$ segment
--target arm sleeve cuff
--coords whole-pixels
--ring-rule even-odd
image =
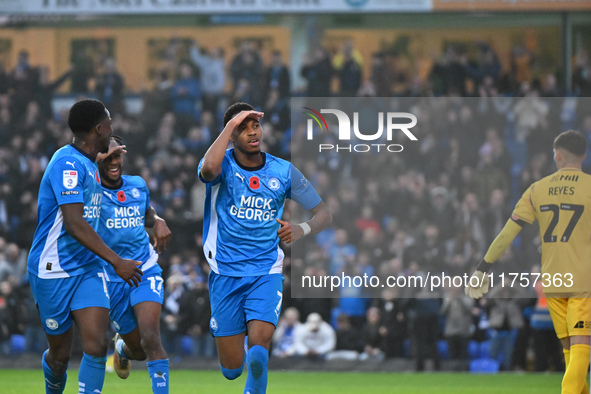
[[[476,268],[477,271],[482,271],[480,272],[488,273],[492,267],[492,263],[485,262],[487,261],[483,259],[478,265]]]

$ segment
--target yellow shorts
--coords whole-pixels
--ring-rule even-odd
[[[557,337],[561,339],[571,336],[578,335],[588,336],[591,335],[591,298],[547,298],[548,307],[553,323]]]

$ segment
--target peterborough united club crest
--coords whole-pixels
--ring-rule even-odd
[[[280,187],[280,182],[277,178],[273,177],[269,179],[268,183],[268,187],[272,190],[278,190]]]
[[[213,317],[212,317],[210,321],[210,327],[212,331],[216,331],[218,328],[217,320]]]

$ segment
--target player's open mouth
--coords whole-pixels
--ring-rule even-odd
[[[118,166],[114,166],[116,167],[109,167],[108,169],[108,173],[113,176],[114,175],[118,175],[120,172],[120,167]]]
[[[259,140],[250,140],[248,144],[251,146],[255,147],[259,146]]]

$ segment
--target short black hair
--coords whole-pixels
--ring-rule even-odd
[[[239,102],[232,104],[226,111],[223,117],[223,127],[225,127],[229,121],[242,111],[249,111],[256,110],[250,104],[243,102]]]
[[[554,149],[564,149],[578,157],[581,157],[585,155],[587,146],[587,142],[585,136],[581,133],[572,129],[567,131],[563,132],[556,137],[554,141]]]
[[[92,99],[84,99],[74,104],[70,109],[68,119],[68,125],[74,134],[78,134],[83,135],[88,133],[93,128],[108,117],[108,113],[105,106],[101,101]]]
[[[113,141],[114,141],[120,146],[121,146],[125,145],[124,138],[118,135],[112,135],[110,139]]]

